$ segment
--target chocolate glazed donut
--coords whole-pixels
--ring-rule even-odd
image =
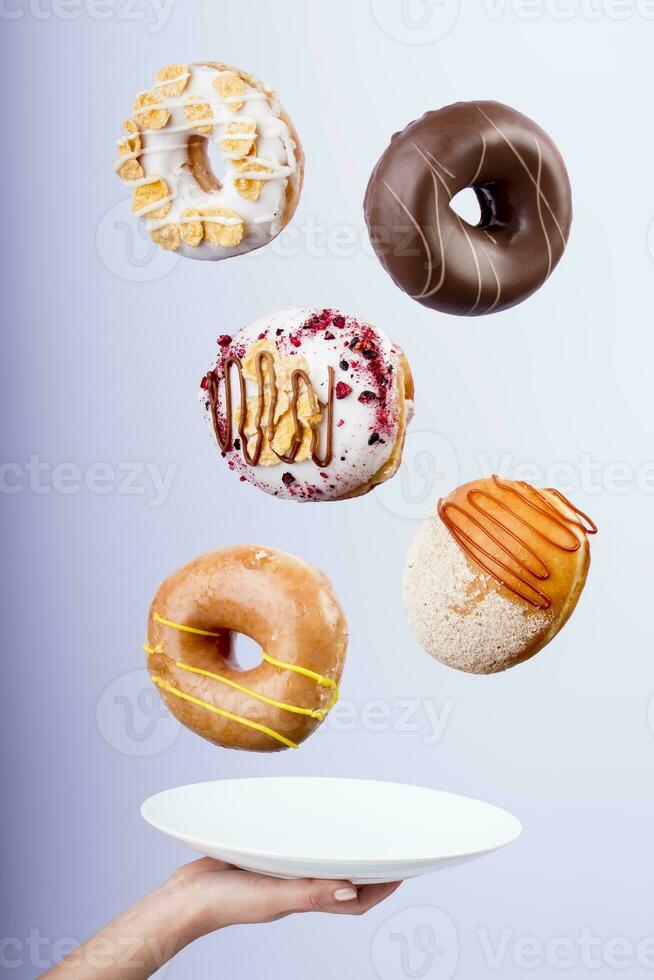
[[[571,190],[565,164],[550,137],[528,117],[498,102],[486,101],[454,104],[428,113],[394,136],[371,175],[364,203],[365,215],[372,244],[381,262],[398,286],[418,302],[435,310],[466,316],[477,316],[506,309],[524,300],[544,283],[560,259],[566,245],[572,217]],[[473,227],[451,208],[451,199],[464,188],[474,189],[482,212],[479,223]]]

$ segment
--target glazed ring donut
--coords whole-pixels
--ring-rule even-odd
[[[241,545],[219,549],[199,557],[166,579],[157,591],[150,610],[145,648],[150,674],[168,708],[182,724],[214,744],[225,747],[265,752],[297,747],[317,728],[336,701],[347,645],[347,623],[330,582],[322,572],[293,555],[269,548]],[[233,642],[236,634],[248,635],[262,647],[263,663],[249,670],[239,669]]]
[[[360,496],[392,477],[400,466],[407,426],[413,414],[413,380],[406,357],[382,330],[360,319],[329,309],[287,308],[266,315],[234,334],[219,336],[217,361],[201,381],[200,399],[219,448],[230,469],[259,488],[278,497],[300,501],[328,501]]]
[[[492,673],[511,667],[535,655],[559,632],[574,610],[585,583],[590,562],[588,535],[596,533],[596,525],[555,489],[536,490],[528,484],[493,477],[464,484],[439,503],[437,512],[422,525],[409,549],[404,574],[404,602],[409,624],[422,647],[447,666],[474,673]]]
[[[185,65],[169,65],[158,72],[153,87],[138,94],[130,117],[122,124],[126,134],[119,139],[115,170],[133,189],[132,210],[144,222],[151,238],[163,248],[197,259],[220,259],[250,251],[270,242],[289,222],[299,201],[303,175],[303,157],[296,132],[273,91],[245,72],[214,61]],[[209,141],[216,144],[224,162],[225,174],[215,175],[207,154]]]
[[[414,299],[432,309],[465,316],[478,316],[506,309],[524,300],[544,283],[560,259],[568,239],[572,215],[571,190],[566,168],[557,148],[547,134],[525,115],[497,102],[462,102],[428,113],[395,135],[372,173],[365,198],[365,214],[372,243],[381,262],[398,286]],[[450,204],[455,195],[466,187],[474,190],[482,212],[476,227],[463,220]]]

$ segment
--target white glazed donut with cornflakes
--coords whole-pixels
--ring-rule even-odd
[[[130,117],[122,124],[126,135],[120,137],[114,171],[133,189],[132,210],[143,221],[152,240],[163,248],[192,258],[216,260],[251,251],[270,242],[283,230],[294,214],[301,193],[304,159],[296,132],[273,91],[247,73],[217,62],[167,65],[158,72],[153,86],[137,95]],[[209,141],[217,146],[225,173],[215,174],[208,155]]]
[[[219,449],[229,468],[245,480],[276,497],[304,502],[334,501],[362,495],[392,477],[400,466],[407,426],[413,414],[414,386],[407,358],[382,330],[361,319],[330,309],[287,308],[270,313],[238,331],[234,336],[222,335],[218,338],[218,357],[202,381],[200,398]]]

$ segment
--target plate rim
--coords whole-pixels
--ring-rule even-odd
[[[200,780],[162,790],[150,796],[141,804],[140,813],[144,821],[158,831],[200,851],[205,846],[231,855],[271,860],[291,861],[300,864],[305,863],[317,866],[333,865],[337,859],[305,856],[291,856],[286,853],[238,848],[201,838],[194,838],[195,844],[190,846],[188,837],[164,827],[145,812],[147,806],[159,796],[192,787],[229,783],[280,781],[323,781],[352,782],[399,786],[412,789],[419,789],[480,804],[493,809],[509,817],[516,827],[512,836],[500,843],[461,852],[427,856],[419,858],[404,858],[392,859],[373,857],[345,859],[345,863],[350,867],[374,864],[392,867],[425,865],[491,853],[516,841],[522,834],[523,828],[522,823],[513,813],[492,803],[472,797],[420,784],[406,783],[392,780],[331,776],[282,776],[231,777],[227,779]]]

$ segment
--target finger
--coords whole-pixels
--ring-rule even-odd
[[[357,900],[357,891],[349,880],[333,881],[317,879],[301,879],[288,881],[277,879],[263,879],[261,882],[269,915],[282,915],[294,912],[319,911],[334,906],[345,905]]]
[[[358,900],[360,911],[364,912],[368,911],[392,895],[401,885],[401,881],[386,883],[363,886],[359,889]]]
[[[392,895],[398,888],[401,882],[387,883],[358,886],[356,899],[338,904],[334,904],[323,910],[334,914],[355,915],[362,915]]]

